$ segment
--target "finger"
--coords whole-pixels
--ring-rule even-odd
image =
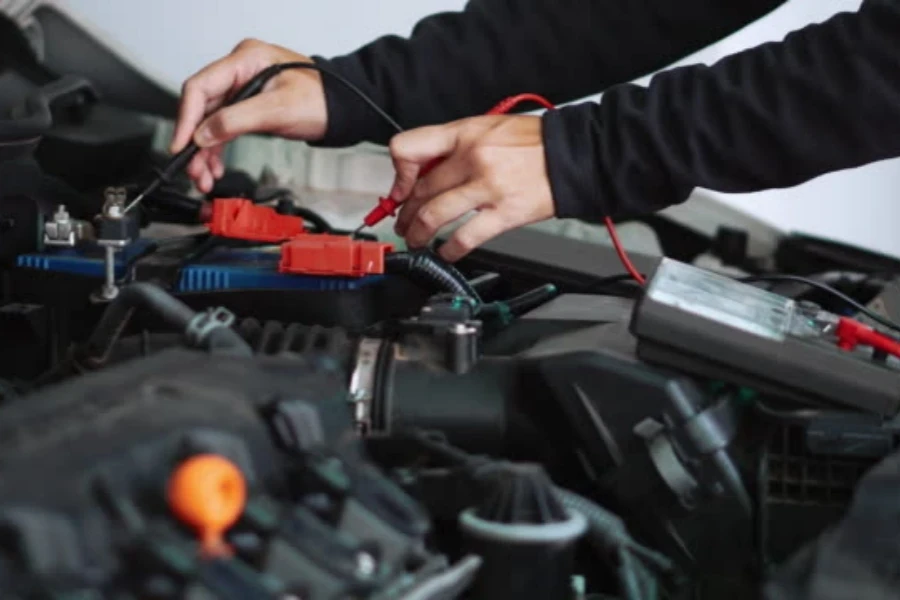
[[[439,249],[440,256],[449,262],[457,261],[482,244],[513,227],[509,219],[494,209],[485,209],[454,232],[447,241]]]
[[[225,147],[221,145],[209,149],[207,163],[210,171],[214,179],[217,180],[221,179],[224,175],[225,169],[224,163],[222,159],[222,154]]]
[[[397,135],[390,141],[390,150],[394,165],[397,174],[390,195],[395,201],[405,201],[411,192],[417,180],[420,171],[425,165],[433,160],[452,154],[458,143],[458,125],[454,124],[424,127],[408,131]]]
[[[195,184],[199,191],[205,194],[212,192],[215,182],[213,174],[207,166]]]
[[[208,155],[208,150],[201,150],[193,157],[186,170],[187,174],[196,183],[209,168]]]
[[[413,190],[401,207],[395,226],[395,230],[400,236],[405,236],[411,222],[424,204],[449,190],[462,186],[470,179],[468,164],[454,155],[438,165],[429,173],[421,177],[415,184]]]
[[[189,143],[197,127],[208,112],[218,107],[231,90],[240,85],[239,79],[242,72],[241,63],[247,59],[240,55],[233,54],[218,60],[189,78],[184,86],[177,121],[170,148],[172,153],[178,152]]]
[[[461,187],[453,189],[427,202],[421,206],[413,219],[405,236],[408,245],[415,248],[425,246],[436,234],[443,227],[482,205],[490,199],[488,190],[479,184],[470,183]]]
[[[200,125],[194,137],[197,144],[204,148],[221,145],[245,134],[261,132],[274,132],[285,126],[294,125],[295,107],[291,106],[290,92],[286,87],[272,92],[259,95],[219,110]]]

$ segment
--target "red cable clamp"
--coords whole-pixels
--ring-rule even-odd
[[[207,226],[211,233],[216,236],[250,241],[278,243],[306,232],[302,218],[293,216],[280,214],[270,207],[260,206],[247,199],[239,198],[215,199],[212,204],[211,214]]]
[[[282,245],[279,272],[291,274],[357,277],[385,273],[385,254],[394,250],[393,244],[370,241],[357,241],[349,237],[323,234],[299,235]]]
[[[846,317],[840,317],[835,333],[838,339],[838,345],[841,349],[849,351],[854,350],[858,345],[868,346],[900,358],[900,343],[856,320]]]

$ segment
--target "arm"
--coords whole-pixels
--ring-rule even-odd
[[[711,67],[693,66],[662,73],[645,88],[625,84],[607,92],[600,103],[588,103],[547,113],[542,121],[548,173],[558,216],[596,220],[658,210],[686,199],[694,186],[727,192],[746,192],[793,186],[828,172],[851,168],[900,155],[900,3],[890,0],[866,0],[858,13],[841,14],[824,23],[792,33],[779,43],[770,43],[726,58]]]
[[[326,62],[361,87],[407,129],[483,113],[504,97],[523,92],[540,93],[556,103],[574,100],[659,69],[730,34],[782,4],[782,0],[542,0],[471,0],[463,11],[430,16],[418,23],[408,40],[393,36],[383,37],[348,55]],[[346,145],[365,140],[385,143],[393,133],[342,89],[325,81],[329,123],[324,145]]]

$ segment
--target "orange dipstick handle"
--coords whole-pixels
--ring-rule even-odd
[[[224,534],[239,519],[245,508],[247,496],[247,488],[245,479],[239,468],[230,461],[219,455],[205,454],[191,457],[178,467],[169,480],[167,494],[170,509],[181,521],[196,530],[204,554],[211,557],[231,554],[224,540]]]

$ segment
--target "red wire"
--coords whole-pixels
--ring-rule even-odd
[[[610,217],[606,217],[604,222],[616,252],[622,264],[630,276],[641,285],[645,285],[645,278],[635,267],[628,256],[618,236],[614,223]],[[526,93],[507,98],[498,104],[487,113],[493,115],[506,114],[520,103],[528,101],[534,102],[548,109],[556,108],[550,101],[543,97],[535,94]]]

